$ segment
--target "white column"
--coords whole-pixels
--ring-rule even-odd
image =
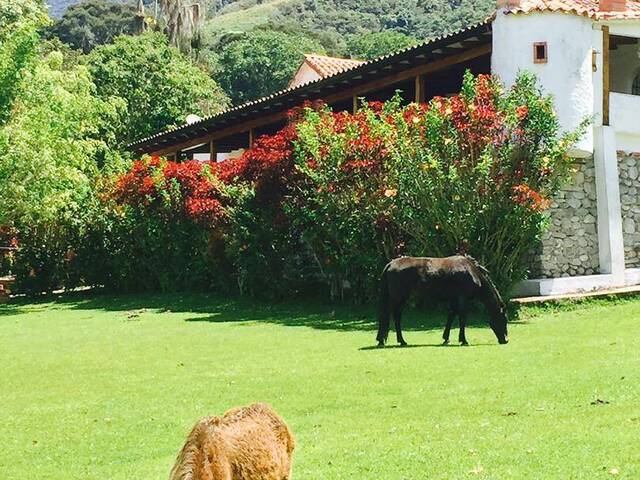
[[[607,126],[595,126],[594,131],[595,150],[594,154],[597,202],[597,221],[600,269],[601,273],[612,274],[614,285],[625,285],[625,264],[622,219],[619,187],[618,164],[615,133],[613,127]]]

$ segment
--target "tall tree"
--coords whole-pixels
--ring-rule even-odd
[[[61,19],[52,26],[50,33],[69,45],[86,53],[90,52],[96,46],[112,42],[115,37],[122,34],[131,34],[138,33],[139,28],[138,23],[137,10],[132,4],[118,3],[108,0],[89,0],[69,7]]]
[[[14,0],[0,0],[0,125],[7,120],[11,106],[16,95],[22,73],[31,63],[36,56],[39,39],[39,30],[48,23],[45,6],[42,0],[22,0],[18,3]]]
[[[162,21],[164,24],[164,30],[171,44],[179,48],[184,52],[189,52],[194,48],[199,48],[200,38],[200,31],[204,21],[205,10],[202,4],[195,0],[159,0]]]
[[[52,52],[30,69],[25,70],[18,88],[10,119],[0,130],[0,198],[0,225],[27,225],[41,222],[50,223],[58,221],[62,211],[74,212],[80,207],[90,188],[90,182],[109,155],[107,142],[114,140],[111,125],[117,124],[123,102],[116,99],[105,101],[95,97],[95,87],[85,66],[71,68],[63,67],[63,55],[59,52]]]
[[[219,57],[219,66],[220,72],[218,77],[221,85],[230,96],[235,104],[255,99],[285,88],[302,61],[305,53],[321,53],[325,50],[319,43],[304,36],[272,31],[257,31],[248,33],[224,46]]]
[[[167,40],[161,33],[151,32],[134,37],[124,36],[116,38],[113,44],[98,47],[88,56],[88,64],[97,88],[98,95],[103,98],[118,97],[126,100],[127,114],[119,134],[120,143],[124,144],[175,125],[183,123],[187,114],[209,115],[219,112],[228,105],[228,99],[216,82],[211,79],[206,72],[175,48],[169,45]]]

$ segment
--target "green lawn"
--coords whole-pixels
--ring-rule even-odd
[[[289,423],[298,441],[294,462],[294,479],[610,479],[614,468],[620,471],[616,478],[640,479],[640,300],[590,303],[563,310],[526,310],[510,328],[510,344],[502,347],[480,321],[468,331],[470,347],[439,347],[442,317],[427,319],[420,311],[408,315],[406,338],[415,348],[370,349],[374,342],[373,311],[301,302],[297,305],[222,301],[211,296],[65,297],[52,302],[0,305],[0,479],[165,479],[190,427],[198,418],[257,400],[271,403]]]

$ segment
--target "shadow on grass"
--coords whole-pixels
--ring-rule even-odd
[[[129,294],[117,295],[105,294],[98,291],[84,291],[44,297],[37,299],[14,299],[10,304],[0,305],[0,317],[56,309],[97,310],[111,312],[127,312],[139,310],[150,310],[159,313],[172,313],[193,314],[184,320],[188,322],[227,323],[263,322],[292,327],[307,327],[325,330],[354,331],[374,331],[377,327],[377,311],[375,304],[363,305],[335,304],[303,298],[292,301],[273,301],[255,300],[239,297],[222,297],[208,293]],[[443,309],[436,307],[408,307],[403,316],[403,330],[412,331],[434,330],[444,328],[446,316]],[[475,312],[469,315],[467,322],[470,326],[488,327],[485,312]]]
[[[383,347],[379,347],[376,345],[362,347],[357,350],[364,351],[382,351],[390,349],[400,349],[423,348],[465,348],[484,347],[499,346],[499,344],[490,344],[486,343],[478,344],[469,343],[468,345],[452,344],[445,345],[442,343],[435,343],[431,344],[409,344],[404,346],[396,344],[389,345],[389,343]]]

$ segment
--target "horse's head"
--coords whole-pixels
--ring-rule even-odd
[[[496,306],[489,311],[490,321],[490,326],[500,344],[508,344],[508,330],[507,325],[508,319],[506,307],[503,302],[498,302]]]

